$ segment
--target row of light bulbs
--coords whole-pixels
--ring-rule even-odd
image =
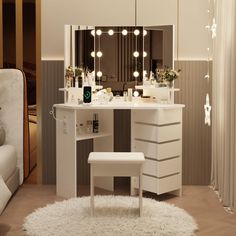
[[[103,53],[100,51],[99,50],[96,54],[98,58],[102,57]],[[133,56],[137,58],[138,56],[139,58],[139,52],[137,51],[136,50],[133,54]],[[147,56],[147,52],[144,51],[143,53],[143,57],[146,57]],[[95,52],[93,52],[95,51],[91,52],[91,56],[94,57],[95,57]]]
[[[134,35],[138,36],[140,34],[140,30],[136,29],[133,31]],[[108,29],[108,35],[112,36],[115,33],[114,30],[110,29],[109,31]],[[122,33],[123,36],[126,36],[129,32],[125,29],[123,29],[121,33]],[[96,35],[101,36],[103,32],[101,32],[103,31],[99,29],[97,30],[96,31]],[[143,36],[146,36],[147,35],[147,31],[145,30],[143,30]],[[91,33],[94,37],[95,35],[95,30],[92,30]]]
[[[134,71],[133,74],[133,75],[135,78],[139,77],[139,72],[138,71]],[[102,77],[102,72],[100,71],[98,71],[97,74],[98,77]]]

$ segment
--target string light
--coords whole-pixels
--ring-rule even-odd
[[[134,71],[133,75],[136,79],[139,75],[139,72],[138,71]]]
[[[134,29],[134,33],[137,37],[140,33],[140,32],[137,28],[135,31]]]
[[[108,32],[108,33],[110,36],[114,35],[114,32],[111,28]]]
[[[210,39],[214,39],[216,36],[216,31],[217,27],[216,22],[214,15],[215,0],[213,6],[212,5],[212,0],[208,0],[208,8],[207,12],[208,16],[208,23],[205,27],[206,30],[208,31],[209,37],[208,41],[209,45],[212,44],[212,40]],[[206,95],[206,102],[204,106],[205,116],[205,123],[206,125],[211,126],[211,112],[212,108],[210,104],[210,97],[208,93]],[[206,79],[209,83],[210,75],[210,47],[207,47],[207,68],[207,72],[203,79]],[[213,19],[211,16],[211,5],[213,13],[212,11]],[[211,38],[210,36],[211,34]]]
[[[99,57],[99,58],[103,56],[101,55],[103,55],[101,51],[98,51],[97,53],[97,57]]]
[[[95,51],[91,52],[91,56],[94,57],[95,57],[95,52],[93,52]]]
[[[96,32],[97,35],[100,36],[102,35],[102,32],[99,28]]]
[[[98,77],[102,77],[102,72],[100,71],[98,71],[97,74]]]
[[[91,33],[91,35],[95,36],[95,30],[92,30]]]
[[[137,51],[136,50],[133,54],[133,56],[137,58],[138,56],[139,58],[139,52]]]
[[[122,35],[126,36],[128,33],[129,32],[125,29],[123,30],[122,31]]]

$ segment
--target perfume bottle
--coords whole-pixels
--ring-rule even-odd
[[[96,112],[93,116],[93,133],[98,133],[99,131],[99,124],[98,115]]]

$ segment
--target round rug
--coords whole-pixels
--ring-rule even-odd
[[[193,218],[184,210],[167,203],[145,198],[143,198],[143,216],[139,218],[138,198],[125,196],[95,196],[95,210],[93,218],[90,215],[90,197],[74,198],[60,202],[55,203],[39,209],[26,217],[23,228],[29,236],[84,236],[122,236],[127,236],[131,235],[140,236],[149,236],[153,235],[164,236],[189,236],[194,235],[194,231],[198,228]]]

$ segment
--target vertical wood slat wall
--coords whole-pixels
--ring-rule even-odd
[[[186,105],[183,111],[183,184],[191,184],[206,185],[210,184],[211,164],[211,127],[204,124],[205,113],[204,112],[204,107],[206,100],[206,94],[209,93],[211,99],[211,80],[207,81],[204,77],[207,71],[207,61],[178,61],[174,64],[176,69],[181,69],[181,77],[175,82],[175,87],[180,88],[180,92],[175,93],[175,103],[181,103]]]

